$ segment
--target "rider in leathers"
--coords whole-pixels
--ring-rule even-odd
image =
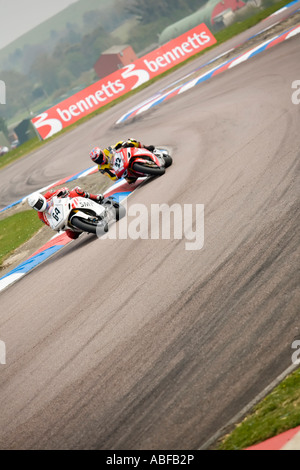
[[[152,145],[147,146],[140,144],[142,143],[134,139],[129,139],[126,141],[121,141],[117,142],[114,146],[105,148],[102,150],[98,147],[94,147],[90,153],[90,157],[93,162],[97,164],[100,172],[109,176],[112,180],[116,180],[117,176],[111,166],[112,161],[113,151],[122,148],[133,147],[140,148],[144,148],[152,152],[156,148]],[[126,176],[125,179],[129,184],[133,184],[138,178]]]
[[[90,199],[96,202],[101,203],[104,199],[102,194],[91,194],[85,191],[81,188],[77,186],[71,191],[66,187],[56,190],[50,190],[45,193],[44,196],[38,193],[34,193],[34,194],[28,197],[28,202],[31,207],[38,211],[38,216],[46,225],[51,226],[49,222],[48,214],[49,204],[51,203],[51,199],[55,196],[60,197],[64,197],[68,196],[71,198],[78,197],[78,196]],[[65,232],[69,238],[74,239],[79,237],[80,233],[67,229]]]

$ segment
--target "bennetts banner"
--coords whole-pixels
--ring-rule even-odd
[[[204,49],[216,43],[216,40],[205,24],[203,23],[167,43],[119,70],[98,81],[81,91],[75,94],[32,119],[34,125],[41,138],[45,139],[51,136],[101,107],[134,89],[158,75],[171,68]]]

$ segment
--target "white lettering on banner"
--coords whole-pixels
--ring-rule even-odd
[[[46,126],[50,127],[50,131],[42,138],[46,138],[50,137],[61,130],[62,130],[63,126],[60,120],[53,118],[47,119],[48,117],[48,113],[46,112],[38,116],[37,115],[37,120],[34,124],[37,130],[38,129]]]
[[[199,34],[195,33],[191,38],[190,35],[187,39],[188,42],[184,42],[179,46],[174,47],[173,49],[164,53],[163,55],[159,56],[154,60],[149,61],[145,59],[144,62],[147,68],[153,73],[158,71],[160,67],[166,67],[173,62],[175,62],[182,57],[184,57],[192,52],[194,47],[195,50],[204,45],[212,39],[204,31]]]
[[[42,138],[45,139],[51,136],[56,132],[72,124],[82,117],[101,107],[122,95],[131,91],[152,78],[156,75],[174,66],[204,48],[214,44],[216,40],[204,23],[190,30],[177,38],[172,40],[141,58],[88,87],[47,110],[47,112],[33,118],[32,121]]]
[[[131,88],[132,90],[136,88],[150,79],[150,75],[149,74],[146,70],[140,69],[135,69],[135,64],[130,64],[125,67],[126,70],[122,72],[122,78],[126,79],[132,77],[137,77],[137,81]]]
[[[94,107],[98,108],[99,101],[105,101],[109,98],[113,97],[113,95],[118,93],[124,90],[125,86],[119,78],[114,84],[110,81],[106,84],[102,84],[102,89],[95,92],[95,94],[91,94],[88,96],[82,99],[75,104],[70,105],[68,109],[55,108],[60,118],[65,122],[72,120],[72,117],[76,117]]]

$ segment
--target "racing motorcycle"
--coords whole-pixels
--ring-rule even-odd
[[[71,230],[75,232],[86,232],[101,235],[108,231],[110,222],[118,220],[125,216],[126,212],[125,207],[118,203],[111,197],[105,198],[100,204],[87,198],[79,197],[72,198],[68,197],[60,198],[55,196],[51,199],[47,217],[50,225],[53,230],[58,231]]]
[[[127,177],[134,177],[136,178],[150,176],[160,176],[164,174],[167,167],[169,167],[172,163],[172,158],[166,149],[155,149],[151,152],[144,148],[128,147],[126,148],[121,148],[117,150],[113,150],[113,153],[111,166],[118,178]]]

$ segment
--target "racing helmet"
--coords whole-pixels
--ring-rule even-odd
[[[47,206],[47,201],[45,197],[42,194],[38,193],[32,193],[27,199],[29,206],[36,210],[40,212],[44,212],[46,210]]]
[[[90,153],[90,157],[92,161],[98,165],[100,165],[104,163],[106,163],[106,156],[102,150],[98,147],[94,147]]]

